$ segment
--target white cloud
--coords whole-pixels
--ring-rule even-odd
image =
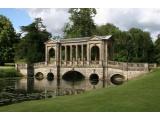
[[[108,9],[98,9],[97,11],[98,13],[96,17],[95,18],[95,22],[99,24],[105,24],[107,22],[112,23],[117,26],[121,29],[123,30],[127,30],[133,27],[141,28],[142,29],[150,32],[154,40],[155,38],[160,31],[160,9],[153,9],[147,8],[149,9],[137,8],[138,9],[134,8],[116,8],[112,9],[106,8]]]
[[[94,19],[96,24],[100,25],[103,24],[108,23],[112,23],[116,25],[118,27],[123,30],[127,30],[131,28],[132,27],[137,27],[143,29],[143,30],[151,32],[152,37],[155,38],[160,31],[160,9],[156,9],[144,8],[146,9],[140,8],[97,8],[97,14]],[[29,9],[27,10],[30,17],[33,19],[37,17],[42,17],[42,19],[43,19],[48,31],[52,33],[54,35],[62,35],[63,33],[62,29],[64,26],[64,24],[68,22],[69,18],[68,9],[64,9],[58,8],[60,9]]]
[[[69,16],[68,11],[67,9],[42,9],[39,8],[35,9],[27,9],[29,16],[33,19],[38,18],[36,17],[41,17],[43,20],[43,22],[46,27],[48,31],[52,33],[52,35],[61,35],[63,34],[63,30],[64,24],[68,22],[69,18],[68,20]]]

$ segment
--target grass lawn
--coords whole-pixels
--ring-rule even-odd
[[[53,111],[84,111],[160,111],[160,70],[155,70],[155,71],[135,79],[128,82],[122,85],[118,86],[112,86],[108,88],[101,89],[95,90],[90,91],[83,94],[70,96],[63,96],[44,100],[28,101],[11,105],[0,107],[0,111]]]
[[[0,78],[9,77],[18,77],[22,76],[20,73],[15,70],[14,66],[0,66]]]

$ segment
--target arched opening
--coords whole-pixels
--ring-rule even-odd
[[[40,80],[44,79],[44,76],[42,72],[38,72],[35,74],[35,78],[38,80]]]
[[[93,85],[97,85],[99,81],[99,76],[98,75],[94,73],[95,74],[91,74],[89,78],[91,84]]]
[[[100,57],[100,52],[99,54],[100,51],[98,46],[93,46],[91,49],[91,60],[94,61],[99,61]]]
[[[124,76],[119,74],[116,74],[111,77],[111,82],[116,85],[120,85],[123,84],[123,83],[125,79],[125,77]]]
[[[49,81],[53,81],[54,79],[54,74],[51,72],[50,71],[47,75],[47,80]]]
[[[74,85],[79,83],[80,82],[85,79],[85,76],[79,72],[77,71],[76,71],[72,70],[74,71],[69,71],[65,73],[62,77],[62,79],[68,82],[69,83],[71,83],[73,88],[74,88]]]
[[[55,61],[55,52],[54,48],[51,48],[49,51],[49,62],[51,63]]]

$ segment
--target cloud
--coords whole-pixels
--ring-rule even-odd
[[[160,13],[160,9],[156,9],[144,8],[146,9],[140,8],[111,8],[109,9],[97,9],[98,14],[97,15],[95,18],[95,22],[100,25],[103,24],[105,24],[107,22],[112,23],[118,27],[123,30],[127,30],[133,27],[135,27],[140,28],[146,31],[149,31],[154,39],[160,31]]]
[[[41,17],[43,20],[43,22],[49,32],[51,32],[54,37],[55,34],[55,36],[59,35],[63,35],[63,30],[64,24],[68,22],[69,20],[69,18],[68,9],[62,9],[58,8],[54,9],[42,8],[44,9],[37,8],[35,9],[27,9],[27,11],[29,15],[32,19],[34,19],[38,17]]]
[[[160,31],[160,9],[142,8],[97,8],[97,14],[94,19],[96,24],[99,25],[105,24],[108,23],[112,23],[118,27],[123,30],[127,30],[133,27],[135,27],[143,29],[143,30],[151,32],[152,37],[155,38]],[[29,16],[33,19],[37,17],[42,17],[42,19],[43,19],[48,31],[52,33],[54,35],[63,35],[63,30],[64,24],[68,22],[69,20],[69,18],[68,9],[54,8],[56,9],[42,9],[36,8],[38,9],[27,9]]]

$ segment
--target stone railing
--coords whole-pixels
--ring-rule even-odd
[[[108,67],[111,68],[115,68],[125,70],[148,70],[154,68],[158,67],[157,66],[154,62],[154,64],[142,63],[134,63],[120,62],[112,61],[108,61]]]
[[[157,67],[157,65],[156,64],[140,63],[132,63],[122,62],[112,61],[108,61],[108,64],[107,62],[97,61],[64,61],[64,60],[60,62],[60,65],[63,67],[102,67],[104,64],[107,68],[108,65],[108,68],[112,68],[124,70],[147,70],[152,69]],[[57,62],[55,61],[51,63],[42,62],[34,63],[34,68],[43,67],[51,66],[55,66],[56,68]],[[15,64],[17,70],[18,69],[27,69],[27,64]]]
[[[46,66],[46,62],[37,62],[39,63],[34,63],[34,67],[42,67]]]
[[[19,64],[15,64],[15,68],[18,70],[19,69],[27,69],[27,64],[23,63]]]
[[[151,63],[153,64],[148,64],[148,66],[150,69],[157,68],[157,64],[155,63]]]

